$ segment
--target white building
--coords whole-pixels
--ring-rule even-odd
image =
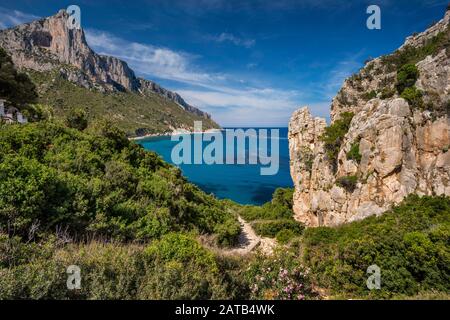
[[[5,100],[1,99],[0,100],[0,117],[6,116],[5,115],[5,105],[4,107]]]

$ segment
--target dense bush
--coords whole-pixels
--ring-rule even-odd
[[[360,144],[359,142],[356,142],[352,144],[350,149],[348,153],[347,154],[347,159],[349,160],[353,160],[360,164],[362,157],[362,156],[360,153],[360,148],[359,150]]]
[[[11,59],[4,49],[0,48],[0,97],[7,100],[17,106],[22,106],[27,104],[36,102],[38,96],[36,90],[34,83],[29,78],[26,74],[17,72]]]
[[[146,240],[156,238],[170,231],[194,230],[200,233],[213,233],[219,229],[223,243],[233,243],[233,237],[237,237],[235,217],[222,202],[202,192],[196,187],[186,182],[178,169],[165,163],[155,154],[144,150],[141,146],[129,141],[122,132],[105,123],[93,127],[94,132],[82,132],[48,121],[21,126],[4,126],[0,128],[0,231],[26,238],[31,230],[37,229],[33,234],[44,238],[46,233],[55,232],[56,228],[65,229],[75,239],[89,235],[125,240]]]
[[[73,128],[81,131],[87,128],[88,124],[88,122],[87,115],[85,111],[81,109],[76,109],[72,111],[71,111],[67,117],[66,120],[67,125],[69,128]]]
[[[310,267],[320,286],[330,288],[337,294],[388,298],[398,294],[409,295],[414,295],[422,291],[429,291],[450,292],[450,197],[426,197],[410,196],[404,203],[380,217],[372,217],[335,228],[324,227],[307,229],[304,234],[303,242],[304,250],[304,262]],[[374,264],[381,268],[381,290],[369,291],[366,286],[367,275],[366,271],[369,266]]]
[[[372,90],[372,91],[364,93],[363,96],[363,98],[367,101],[371,100],[372,99],[377,97],[377,92],[374,90]]]
[[[384,99],[388,99],[393,97],[395,95],[396,91],[394,88],[386,87],[384,87],[381,92],[381,94],[380,98],[384,100]]]
[[[294,236],[298,236],[302,234],[303,228],[302,224],[292,219],[279,219],[277,220],[267,220],[257,221],[252,224],[256,233],[264,237],[273,237],[271,238],[277,237],[280,232],[283,232],[283,238],[284,240],[287,234],[282,231],[289,231],[290,235]]]
[[[422,96],[423,96],[422,92],[419,90],[414,86],[412,87],[407,88],[402,92],[401,97],[408,101],[408,102],[412,107],[417,108],[422,108],[424,104]]]
[[[419,71],[415,64],[407,64],[405,65],[404,65],[398,70],[397,75],[397,89],[399,94],[402,94],[406,88],[410,88],[414,86],[416,82],[419,77]]]
[[[238,242],[238,237],[241,231],[241,227],[238,221],[234,218],[230,218],[223,223],[217,225],[214,231],[217,236],[217,243],[221,246],[226,247],[230,247],[235,246]]]
[[[293,213],[292,209],[293,203],[293,196],[294,188],[277,188],[274,193],[272,201],[267,203],[260,207],[254,206],[243,206],[238,209],[241,216],[247,221],[262,220],[289,219],[293,217]]]
[[[351,120],[353,119],[354,114],[349,112],[345,112],[340,115],[340,119],[336,120],[333,124],[325,128],[325,131],[321,138],[325,145],[324,145],[327,155],[328,159],[334,170],[338,169],[337,168],[337,159],[339,151],[340,151],[342,142],[350,127]]]
[[[297,256],[295,250],[288,250],[278,251],[271,257],[266,257],[262,255],[258,255],[252,259],[247,267],[244,275],[248,283],[251,283],[251,299],[258,299],[295,300],[315,299],[319,296],[313,291],[309,269],[303,266]]]
[[[146,248],[140,245],[92,242],[88,244],[71,244],[62,246],[52,237],[38,245],[34,243],[25,243],[18,238],[10,238],[4,235],[0,235],[0,299],[223,299],[244,298],[248,297],[247,288],[240,285],[228,274],[241,265],[233,265],[233,261],[218,259],[204,249],[191,236],[180,234],[168,234]],[[68,290],[66,284],[68,277],[66,270],[69,265],[77,265],[81,271],[81,289]],[[236,278],[241,281],[238,273]]]

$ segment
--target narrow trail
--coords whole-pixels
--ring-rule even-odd
[[[225,249],[219,249],[220,253],[227,255],[246,255],[250,253],[257,248],[260,248],[263,253],[269,255],[273,252],[273,248],[275,247],[276,243],[275,239],[266,238],[258,236],[253,229],[251,225],[239,216],[238,217],[239,222],[241,225],[241,232],[238,239],[238,243],[237,247],[233,248]]]

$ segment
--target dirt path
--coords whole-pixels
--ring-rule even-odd
[[[252,226],[239,216],[238,215],[238,219],[241,225],[241,233],[238,239],[238,246],[234,248],[226,249],[221,249],[220,252],[227,255],[247,255],[255,249],[260,247],[264,254],[270,255],[273,251],[276,244],[276,240],[268,238],[264,238],[257,235],[253,229]]]

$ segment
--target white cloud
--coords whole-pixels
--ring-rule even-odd
[[[25,13],[17,10],[12,10],[0,7],[0,29],[4,29],[18,25],[38,19],[39,19],[39,17],[34,15]]]
[[[128,62],[134,70],[151,78],[160,78],[188,84],[190,88],[186,89],[175,90],[189,103],[199,107],[211,113],[216,120],[225,125],[246,124],[257,124],[263,122],[267,125],[273,124],[286,125],[291,113],[297,108],[296,102],[299,96],[299,92],[269,88],[242,87],[245,80],[229,75],[204,72],[194,65],[194,60],[198,59],[197,56],[182,52],[177,52],[167,48],[156,47],[152,45],[126,41],[103,31],[93,30],[86,30],[87,42],[93,49],[101,54],[116,56]]]
[[[221,43],[225,42],[229,42],[237,46],[242,46],[248,48],[250,48],[254,46],[256,42],[254,39],[246,39],[238,37],[230,33],[226,33],[224,32],[217,36],[213,36],[207,37],[210,39],[217,42]]]
[[[297,102],[301,95],[299,92],[293,91],[269,88],[251,88],[236,89],[225,87],[216,87],[215,90],[178,90],[178,92],[188,101],[212,113],[219,122],[226,126],[233,126],[238,125],[249,126],[253,125],[276,126],[286,126],[292,112],[298,108]]]

